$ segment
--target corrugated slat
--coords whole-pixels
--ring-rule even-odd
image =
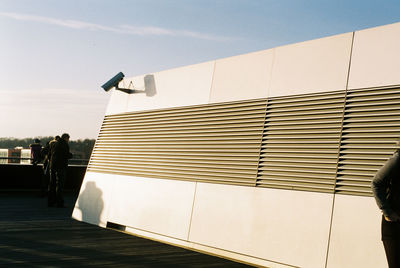
[[[186,139],[184,140],[191,139],[198,140],[203,137],[218,139],[230,136],[231,139],[238,139],[251,136],[257,134],[256,132],[245,132],[241,131],[231,132],[218,132],[203,132],[200,137],[196,132],[188,133],[171,133],[173,132],[165,133],[142,133],[138,134],[133,132],[126,133],[110,134],[106,132],[104,133],[100,133],[98,140],[114,140],[119,139],[123,141],[131,139],[137,139],[135,140],[144,139],[153,140],[157,139],[162,141],[162,139],[167,138]]]
[[[199,132],[195,128],[188,130],[178,130],[180,129],[172,130],[163,130],[161,131],[156,129],[152,130],[150,129],[145,131],[141,130],[136,131],[132,130],[128,131],[127,130],[109,131],[102,129],[100,132],[100,137],[106,137],[104,136],[110,137],[114,136],[115,137],[136,137],[134,136],[145,137],[154,136],[154,137],[166,135],[174,135],[189,136],[193,135],[199,137]],[[246,128],[214,129],[202,130],[202,135],[218,136],[225,135],[252,135],[257,134],[261,126],[251,128]]]
[[[395,149],[395,144],[400,135],[400,92],[399,88],[389,88],[385,89],[379,89],[357,90],[348,91],[347,96],[342,135],[341,147],[335,193],[344,194],[369,196],[372,195],[370,184],[373,177],[376,172],[393,153]]]
[[[93,172],[97,172],[101,173],[112,174],[147,177],[151,178],[166,179],[178,180],[189,181],[198,181],[211,183],[228,184],[247,186],[254,186],[254,179],[247,178],[243,176],[239,178],[234,178],[223,176],[208,175],[194,174],[190,174],[174,173],[157,170],[137,170],[133,172],[132,170],[115,167],[111,168],[105,167],[92,167],[91,170]]]
[[[258,162],[265,116],[266,99],[258,100],[212,104],[137,112],[106,116],[89,165],[88,170],[95,172],[180,180],[254,186],[257,174]]]
[[[177,118],[172,118],[164,117],[158,118],[154,117],[150,118],[133,118],[129,120],[127,119],[112,120],[108,119],[104,121],[103,126],[106,127],[110,127],[124,125],[154,125],[154,119],[156,119],[158,123],[162,123],[166,125],[179,124],[179,123],[186,124],[199,124],[203,123],[210,124],[215,124],[222,121],[226,121],[230,117],[235,118],[238,122],[243,121],[248,121],[255,120],[260,117],[262,118],[265,116],[263,112],[256,110],[248,111],[244,110],[239,112],[234,113],[230,113],[216,114],[213,118],[207,117],[207,114],[201,116],[189,115],[185,116],[181,116]],[[191,121],[187,121],[188,118]]]
[[[246,152],[250,153],[253,152],[258,153],[260,149],[255,146],[226,146],[224,147],[219,145],[211,148],[205,148],[198,145],[192,146],[182,146],[182,145],[174,147],[172,146],[129,146],[129,145],[122,147],[119,145],[114,145],[112,146],[108,145],[104,145],[100,148],[105,149],[130,150],[133,150],[137,152],[150,152],[154,151],[165,152],[177,152],[181,151],[186,152],[240,152]]]
[[[170,158],[183,157],[192,159],[196,159],[200,157],[210,159],[237,159],[258,160],[258,154],[256,155],[249,153],[231,153],[209,152],[205,153],[201,152],[134,152],[130,150],[126,149],[122,150],[123,149],[117,150],[107,150],[99,149],[93,154],[100,155],[105,155],[118,153],[121,158],[128,156],[137,156],[153,158],[165,158],[172,157]]]
[[[331,93],[277,98],[268,101],[263,141],[260,158],[257,186],[261,187],[333,193],[334,189],[342,120],[345,100],[345,91]]]
[[[253,174],[254,169],[254,165],[244,165],[239,167],[235,166],[228,166],[233,163],[225,164],[196,164],[180,162],[177,166],[177,162],[168,162],[170,163],[151,161],[141,161],[136,164],[132,164],[131,159],[128,159],[124,161],[112,159],[95,159],[90,165],[96,164],[115,165],[128,166],[126,165],[132,166],[151,165],[154,167],[164,167],[168,168],[175,169],[179,166],[179,168],[184,168],[189,167],[195,169],[202,169],[206,168],[208,171],[209,169],[222,170],[227,169],[227,165],[232,172],[245,173],[249,173]]]
[[[259,168],[261,169],[268,166],[279,167],[283,169],[287,167],[297,167],[301,166],[303,168],[331,168],[331,167],[336,165],[338,163],[334,160],[330,161],[323,161],[323,163],[317,162],[307,161],[307,159],[301,159],[300,161],[297,159],[293,159],[285,158],[277,159],[279,158],[269,159],[268,158],[259,164]]]
[[[259,126],[260,120],[259,118],[251,119],[227,120],[220,121],[214,122],[188,122],[174,123],[162,124],[159,122],[154,122],[146,124],[141,124],[133,122],[129,124],[121,124],[109,126],[104,126],[103,129],[108,131],[117,130],[121,127],[123,127],[127,130],[152,129],[156,126],[161,129],[166,130],[179,128],[180,129],[208,129],[219,128],[222,126],[232,125],[232,127],[244,127]]]
[[[253,143],[252,136],[231,136],[229,141],[227,142],[223,135],[222,137],[211,137],[206,140],[202,137],[192,137],[190,142],[184,137],[165,137],[161,139],[157,137],[137,138],[122,137],[116,138],[117,137],[112,138],[108,137],[109,138],[99,138],[97,142],[112,143],[126,142],[135,143],[160,143],[167,144],[171,143],[188,144],[200,144],[218,144],[223,143],[221,144],[228,143]]]
[[[194,158],[196,162],[205,161],[210,161],[214,163],[219,161],[226,162],[239,161],[245,164],[247,163],[251,163],[255,165],[258,164],[253,162],[258,160],[258,156],[251,156],[235,155],[235,158],[232,158],[231,155],[226,156],[222,155],[212,155],[204,154],[206,155],[194,154],[190,155],[190,158],[185,155],[180,155],[176,154],[176,155],[167,154],[161,155],[162,154],[157,155],[157,158],[154,158],[154,154],[146,154],[126,153],[122,153],[117,151],[115,152],[96,152],[92,154],[92,159],[99,159],[103,158],[108,159],[108,158],[117,159],[121,159],[122,154],[124,159],[140,160],[145,161],[163,161],[168,160],[168,162],[173,161],[179,162],[182,161],[187,162],[191,162]]]
[[[245,115],[252,111],[256,111],[257,114],[265,108],[266,99],[258,99],[256,100],[252,100],[228,103],[217,103],[210,105],[205,105],[182,107],[144,111],[135,112],[135,117],[132,119],[132,113],[125,113],[105,116],[104,122],[112,121],[113,122],[137,120],[142,120],[146,121],[153,120],[157,120],[161,122],[168,122],[175,119],[186,119],[207,118],[210,114],[214,114],[215,118],[224,116],[228,117],[240,114]]]
[[[181,128],[183,129],[175,128],[164,128],[160,127],[158,130],[156,125],[153,130],[152,128],[146,129],[132,129],[124,130],[126,129],[116,130],[111,130],[103,129],[99,132],[102,134],[105,132],[108,134],[116,134],[128,135],[136,134],[149,136],[159,134],[198,134],[199,132],[210,133],[220,133],[239,132],[240,134],[244,133],[248,134],[252,134],[260,130],[261,125],[256,126],[252,125],[248,126],[239,126],[241,127],[234,126],[230,128],[223,128],[224,124],[219,127],[209,128],[202,128],[199,130],[196,128]]]
[[[222,168],[199,167],[194,165],[190,165],[185,166],[181,165],[177,166],[169,165],[158,165],[154,164],[150,165],[147,165],[143,163],[139,164],[126,163],[118,162],[103,162],[97,161],[93,163],[92,162],[91,167],[94,167],[94,165],[101,165],[103,168],[108,167],[124,169],[132,171],[142,171],[146,169],[144,167],[148,166],[148,168],[172,174],[173,173],[180,174],[184,173],[187,175],[200,175],[221,176],[225,176],[228,171],[230,174],[230,178],[238,177],[239,178],[245,178],[247,174],[251,177],[254,177],[254,170],[236,169],[229,169],[228,167]]]

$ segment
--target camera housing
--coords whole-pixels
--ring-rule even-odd
[[[101,86],[106,92],[113,88],[114,87],[118,88],[118,85],[120,81],[124,78],[124,74],[121,72],[120,72],[117,74],[103,85]]]

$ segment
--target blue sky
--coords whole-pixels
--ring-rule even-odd
[[[72,138],[96,138],[109,97],[99,86],[121,70],[129,77],[246,53],[292,43],[388,24],[400,21],[400,1],[302,0],[220,0],[167,0],[163,1],[147,0],[57,0],[0,0],[0,137],[29,137],[54,135],[69,131]]]

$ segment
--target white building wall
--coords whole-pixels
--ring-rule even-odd
[[[331,237],[330,242],[328,262],[327,268],[341,267],[342,268],[365,267],[387,267],[386,260],[383,246],[380,241],[381,239],[380,227],[381,221],[381,214],[377,208],[374,198],[370,197],[364,197],[340,195],[336,195],[335,198]]]
[[[260,258],[267,260],[299,267],[321,267],[325,265],[331,216],[333,195],[329,194],[247,187],[198,183],[190,233],[190,241],[196,243]]]
[[[192,210],[195,188],[195,182],[189,182],[185,181],[156,179],[114,175],[115,181],[111,203],[112,208],[108,213],[108,221],[162,235],[182,240],[187,240]]]
[[[90,172],[86,172],[80,191],[80,192],[73,211],[72,218],[103,227],[107,225],[109,209],[114,209],[112,206],[113,190],[115,185],[116,177],[113,175]]]
[[[0,149],[0,157],[4,158],[5,159],[0,159],[0,164],[7,164],[8,162],[8,149]]]
[[[204,104],[208,103],[210,95],[211,86],[214,68],[214,61],[183,67],[146,75],[139,76],[125,79],[120,82],[120,87],[146,91],[146,93],[127,94],[118,90],[112,89],[112,95],[106,111],[106,115],[127,112],[147,110],[193,105]],[[145,81],[149,81],[146,85]],[[148,93],[150,87],[150,95]]]
[[[386,261],[380,239],[380,214],[372,198],[328,194],[267,189],[238,186],[208,184],[101,174],[88,171],[85,177],[80,195],[73,214],[74,218],[102,226],[108,221],[127,226],[129,232],[167,242],[269,267],[326,267],[363,267],[368,268],[385,267]],[[145,93],[129,94],[113,90],[106,114],[174,107],[237,100],[322,92],[346,89],[347,81],[350,89],[400,84],[400,51],[400,23],[356,32],[348,33],[205,63],[174,69],[152,74],[154,79],[156,94],[148,97]],[[145,75],[123,80],[119,86],[129,87],[131,80],[136,89],[145,90]],[[84,194],[86,187],[94,184],[102,193],[101,197],[94,193]]]
[[[349,81],[349,89],[375,87],[394,85],[400,85],[400,54],[399,50],[400,44],[400,23],[392,24],[355,32],[350,74]]]
[[[346,88],[347,77],[353,33],[343,34],[319,39],[275,48],[275,56],[270,87],[268,95],[270,97],[312,93],[342,90]]]
[[[31,149],[21,149],[21,158],[29,158],[27,159],[21,159],[20,163],[23,164],[29,164],[32,162],[30,161],[31,155]]]
[[[268,94],[268,89],[270,84],[274,53],[274,49],[271,49],[223,59],[221,59],[216,61],[209,103],[219,102],[243,100],[247,99],[266,98]]]

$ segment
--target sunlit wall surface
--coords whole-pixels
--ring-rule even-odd
[[[8,162],[8,149],[0,149],[0,164],[7,164]]]
[[[370,183],[375,172],[393,152],[400,132],[400,51],[400,23],[300,43],[141,76],[123,80],[119,86],[138,90],[135,95],[113,90],[106,113],[73,214],[73,218],[104,227],[111,223],[117,224],[130,233],[254,264],[273,267],[386,267],[386,261],[380,238],[380,213],[371,194]]]
[[[24,158],[22,159],[21,159],[20,163],[23,164],[29,164],[32,162],[30,161],[31,155],[31,149],[21,149],[21,158]]]

